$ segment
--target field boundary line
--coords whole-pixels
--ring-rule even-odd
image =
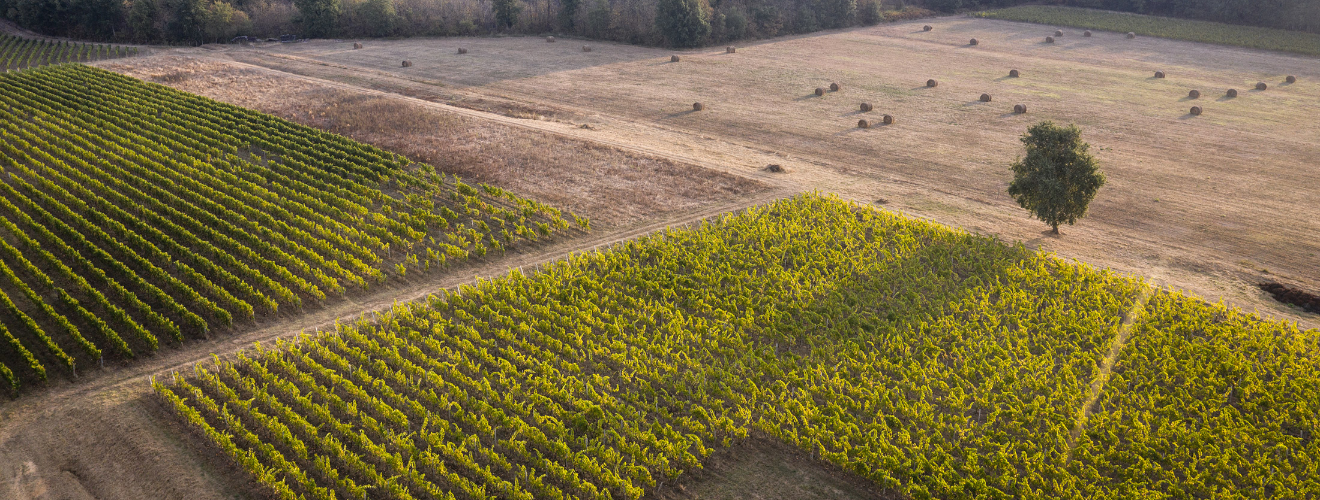
[[[759,182],[781,189],[799,189],[790,180],[755,170],[715,163],[703,158],[645,146],[593,133],[584,132],[578,127],[559,122],[532,120],[415,97],[396,92],[366,87],[313,76],[305,75],[227,58],[211,57],[215,60],[251,69],[350,91],[359,92],[409,102],[445,112],[584,142],[597,144],[622,151],[691,165]],[[396,79],[416,83],[437,85],[428,81],[410,79],[378,70],[345,66],[297,56],[254,51],[260,55],[297,63],[338,68],[358,74],[368,73],[384,79]],[[505,98],[497,95],[472,91],[474,95]],[[623,120],[630,123],[638,123],[631,120]]]
[[[52,380],[47,386],[9,401],[0,403],[0,437],[9,429],[52,408],[79,403],[85,396],[137,384],[137,390],[150,390],[149,386],[143,382],[151,377],[187,369],[196,364],[211,359],[213,354],[227,357],[258,342],[267,342],[332,327],[336,321],[345,322],[391,310],[395,305],[416,301],[445,289],[453,289],[485,279],[498,278],[516,269],[530,271],[576,254],[607,248],[612,245],[679,227],[685,227],[705,220],[799,194],[795,190],[772,189],[726,202],[691,209],[657,220],[567,240],[540,248],[533,248],[527,253],[508,253],[498,260],[476,263],[414,283],[408,283],[376,293],[338,301],[322,308],[254,327],[240,333],[213,336],[211,340],[191,339],[178,349],[162,350],[149,358],[139,359],[113,371],[101,370],[85,374],[78,381]]]
[[[1089,386],[1087,398],[1079,409],[1076,420],[1068,438],[1068,451],[1065,463],[1070,462],[1072,454],[1078,439],[1084,431],[1088,419],[1104,390],[1120,355],[1125,348],[1133,327],[1144,315],[1148,302],[1155,292],[1150,286],[1143,286],[1138,296],[1122,317],[1122,321],[1111,343],[1109,350],[1101,364],[1097,374]]]

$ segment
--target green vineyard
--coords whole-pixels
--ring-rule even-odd
[[[5,34],[0,34],[0,70],[18,70],[46,65],[76,62],[87,62],[133,56],[139,54],[139,49],[135,47],[63,41],[38,40]]]
[[[1120,33],[1131,32],[1139,35],[1288,52],[1311,55],[1320,55],[1320,34],[1261,27],[1227,24],[1209,21],[1164,17],[1052,5],[1025,5],[970,14],[976,17],[1111,31]]]
[[[10,388],[47,379],[49,369],[76,375],[76,368],[153,352],[163,342],[180,342],[216,330],[369,289],[385,281],[549,237],[572,227],[557,210],[490,186],[472,186],[391,153],[265,115],[81,65],[62,65],[0,75],[0,300],[0,373]]]
[[[250,351],[153,384],[166,404],[279,498],[636,498],[701,466],[708,455],[754,432],[772,436],[874,482],[878,489],[916,498],[1129,498],[1133,497],[1302,498],[1319,494],[1314,431],[1320,404],[1316,331],[1303,332],[1158,290],[1135,280],[950,229],[810,194],[603,251],[574,256],[529,275],[516,273],[395,309],[374,319]],[[1132,335],[1082,434],[1072,437],[1090,392],[1122,330]]]

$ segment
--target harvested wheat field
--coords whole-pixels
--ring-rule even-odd
[[[645,222],[663,214],[695,209],[721,200],[762,191],[769,186],[760,182],[657,156],[632,152],[459,115],[419,105],[409,100],[316,80],[291,78],[285,74],[232,62],[166,55],[105,64],[104,68],[341,134],[403,155],[473,181],[488,183],[528,195],[539,201],[587,216],[598,226],[625,226]]]
[[[1313,167],[1320,145],[1320,69],[1314,58],[1145,37],[1129,41],[1123,34],[1097,31],[1092,37],[1064,36],[1051,45],[1040,42],[1053,27],[991,20],[952,17],[764,41],[732,54],[713,49],[688,51],[677,64],[670,62],[671,51],[602,43],[590,54],[528,38],[462,40],[473,52],[462,59],[450,53],[459,40],[438,39],[377,42],[370,50],[352,51],[350,43],[316,42],[238,53],[231,57],[294,72],[408,93],[423,89],[440,100],[463,105],[479,95],[596,119],[594,138],[683,155],[698,164],[728,167],[751,175],[772,163],[793,167],[786,181],[799,188],[825,190],[979,232],[1057,252],[1063,256],[1150,277],[1154,281],[1314,325],[1314,317],[1275,303],[1253,285],[1278,280],[1320,290],[1320,169]],[[1052,239],[1005,194],[1009,163],[1022,151],[1017,137],[1039,120],[1078,124],[1109,178],[1085,219]],[[1204,115],[1190,115],[1189,89],[1223,97],[1229,88],[1252,88],[1258,80],[1271,84],[1268,91],[1246,90],[1238,98],[1199,99]],[[873,103],[876,113],[893,115],[897,124],[858,129],[860,102]],[[844,90],[817,96],[811,90],[837,81]],[[404,70],[384,63],[411,57],[417,66]],[[1026,104],[1030,114],[1012,114],[1014,104]],[[701,114],[689,111],[696,100],[706,105]],[[994,102],[979,102],[982,92],[995,96]],[[1006,77],[1010,69],[1020,69],[1021,78]]]

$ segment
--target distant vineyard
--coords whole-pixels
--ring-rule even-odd
[[[75,62],[86,62],[138,55],[139,48],[135,47],[61,41],[40,40],[0,34],[0,70],[17,70],[52,64]]]
[[[544,238],[570,227],[557,210],[488,186],[474,187],[391,153],[265,115],[81,65],[65,65],[0,75],[0,268],[0,374],[14,391],[21,383],[46,380],[48,368],[75,374],[75,368],[152,352],[163,340],[177,342],[220,328],[366,289],[387,280]]]
[[[1030,5],[973,13],[977,17],[1111,31],[1122,33],[1133,32],[1139,35],[1298,53],[1312,55],[1320,55],[1320,34],[1259,27],[1235,25],[1206,21],[1182,19],[1058,6]]]
[[[755,431],[772,435],[896,492],[916,498],[1096,498],[1122,490],[1121,474],[1155,475],[1157,444],[1179,453],[1197,453],[1199,441],[1110,423],[1108,402],[1074,457],[1069,434],[1128,308],[1140,306],[1141,282],[928,224],[811,195],[747,211],[701,227],[635,241],[606,252],[577,256],[532,275],[517,274],[406,306],[370,321],[264,348],[154,384],[163,401],[281,498],[634,498],[695,468],[713,451]],[[1263,388],[1291,387],[1269,413],[1253,409],[1255,416],[1317,415],[1316,372],[1262,369],[1275,361],[1244,361],[1217,376],[1234,378],[1287,372],[1301,381],[1257,383],[1235,397],[1261,401]],[[1297,486],[1313,463],[1292,454],[1315,446],[1309,434],[1291,441],[1262,427],[1257,452],[1242,455],[1256,469],[1294,476],[1272,492],[1318,493],[1314,482]],[[1148,322],[1137,328],[1132,348],[1156,361],[1185,356],[1181,351],[1147,350],[1148,340],[1173,326],[1163,321],[1201,307],[1156,296]],[[1216,411],[1192,400],[1205,394],[1163,380],[1170,397],[1122,418],[1154,414],[1169,421]],[[1106,454],[1089,451],[1116,434],[1120,440],[1141,440],[1141,450]],[[1173,463],[1161,479],[1174,483],[1207,469]],[[1122,377],[1146,367],[1121,365],[1117,391],[1145,390]],[[1224,454],[1245,446],[1226,429],[1215,444]],[[1314,344],[1314,335],[1287,341],[1283,355]],[[1284,435],[1313,424],[1280,418]],[[1209,376],[1219,366],[1206,359],[1187,362]],[[1223,328],[1274,328],[1241,318]],[[1126,472],[1136,462],[1150,466]]]

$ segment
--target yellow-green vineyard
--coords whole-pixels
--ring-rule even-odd
[[[66,65],[0,75],[0,314],[0,373],[11,390],[48,378],[50,370],[71,374],[109,359],[125,359],[156,351],[162,342],[176,342],[372,288],[388,280],[548,237],[570,227],[557,210],[488,186],[474,187],[394,154],[258,113],[79,65]]]
[[[137,55],[140,50],[136,47],[64,41],[39,40],[4,34],[0,34],[0,70],[17,70],[53,64],[77,62],[86,62],[132,56]]]
[[[530,275],[518,273],[400,307],[375,319],[240,354],[236,358],[156,381],[156,391],[184,420],[280,498],[636,498],[701,466],[711,451],[759,431],[873,481],[877,488],[916,498],[1075,498],[1132,497],[1301,498],[1320,494],[1314,431],[1320,404],[1316,332],[1264,321],[1168,292],[1152,291],[1143,282],[961,232],[809,194],[559,262]],[[1120,332],[1131,334],[1094,409],[1083,409]]]

